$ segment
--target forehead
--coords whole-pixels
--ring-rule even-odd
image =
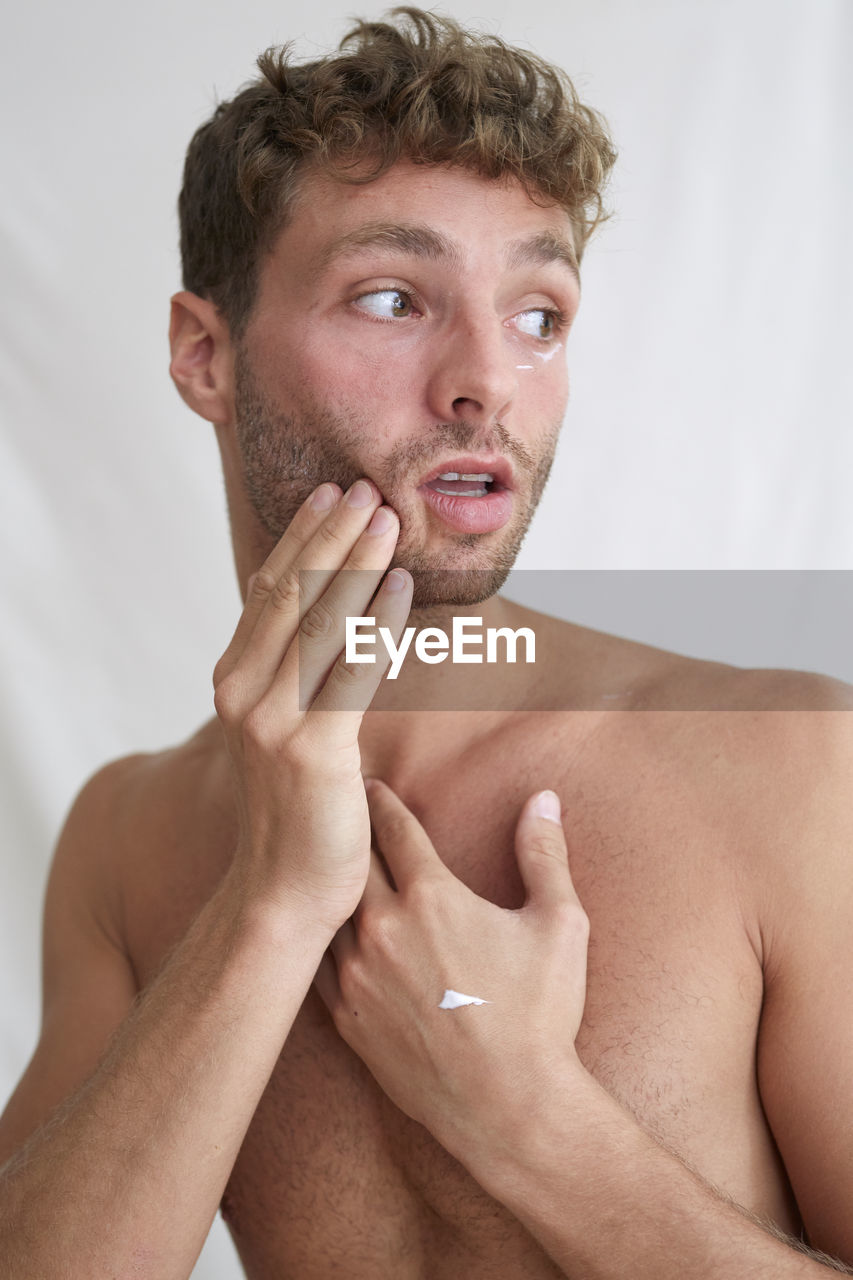
[[[422,256],[449,256],[457,268],[484,257],[507,256],[507,246],[550,241],[552,258],[564,254],[576,266],[576,255],[570,220],[563,208],[536,204],[516,179],[487,179],[457,166],[428,166],[400,160],[379,178],[362,184],[345,183],[319,172],[309,173],[302,181],[286,225],[273,252],[290,259],[293,265],[316,272],[372,246],[407,252],[406,233],[393,235],[393,229],[418,228],[421,235],[409,239],[408,248]]]

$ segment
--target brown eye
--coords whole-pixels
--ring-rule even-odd
[[[522,332],[543,341],[550,341],[558,335],[561,327],[559,314],[555,311],[544,308],[535,308],[520,314],[517,318],[516,323]]]
[[[387,289],[374,291],[363,295],[354,301],[362,309],[379,318],[387,319],[392,318],[406,318],[413,313],[413,306],[412,301],[408,294],[398,290]]]

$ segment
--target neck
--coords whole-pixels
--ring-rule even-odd
[[[529,639],[519,628],[530,628],[530,614],[511,602],[496,595],[479,604],[467,606],[432,606],[411,611],[404,635],[396,642],[397,651],[372,702],[372,711],[482,711],[525,707],[537,682],[537,663],[528,661]],[[428,662],[427,657],[442,654],[441,661]],[[387,650],[377,647],[378,656],[384,658]],[[511,633],[516,633],[514,659]]]

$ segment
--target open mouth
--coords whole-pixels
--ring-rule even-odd
[[[449,471],[439,475],[429,482],[427,487],[438,493],[453,496],[480,498],[493,491],[498,487],[493,475],[489,472],[473,473],[461,473]]]
[[[468,534],[493,532],[503,527],[509,519],[513,508],[512,476],[510,464],[505,459],[489,459],[487,466],[473,458],[447,459],[443,470],[434,472],[418,486],[431,510],[444,526]]]

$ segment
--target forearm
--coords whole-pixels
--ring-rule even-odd
[[[248,906],[227,881],[206,905],[157,978],[122,1025],[96,1073],[6,1167],[0,1177],[0,1251],[8,1280],[60,1274],[72,1280],[131,1275],[144,1280],[186,1280],[204,1241],[248,1125],[329,938],[299,918],[299,911],[270,913]]]
[[[843,1269],[798,1252],[725,1199],[647,1133],[590,1076],[566,1089],[558,1110],[551,1095],[531,1101],[524,1117],[492,1133],[482,1124],[477,1135],[461,1126],[446,1137],[446,1143],[489,1193],[511,1210],[569,1276],[583,1276],[588,1280],[681,1280],[686,1274],[708,1280],[803,1280]]]

